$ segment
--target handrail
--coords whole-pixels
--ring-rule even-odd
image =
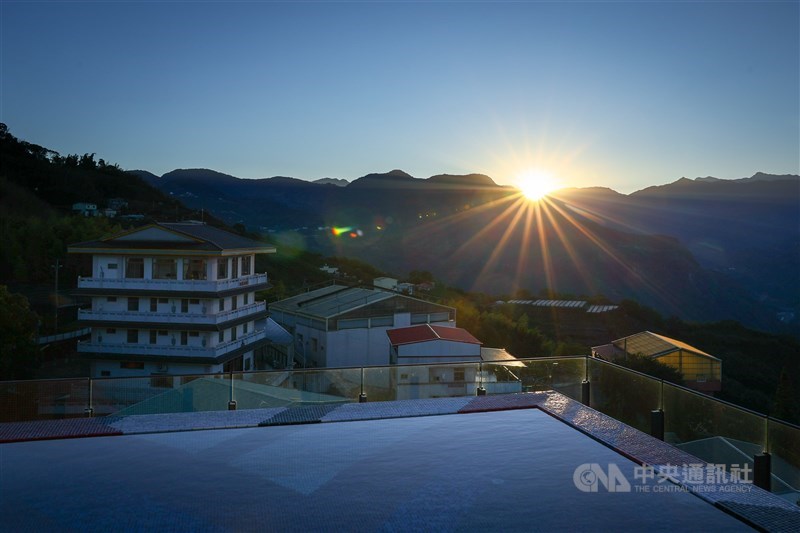
[[[721,399],[712,397],[678,384],[672,383],[626,367],[604,360],[583,355],[568,356],[521,358],[515,361],[526,363],[549,362],[556,362],[583,359],[587,361],[592,361],[638,375],[656,383],[662,383],[706,400],[737,409],[759,417],[769,422],[776,422],[800,430],[800,425],[752,410]],[[239,376],[261,374],[289,374],[289,378],[294,375],[300,375],[304,373],[312,373],[356,370],[367,371],[389,370],[393,368],[424,367],[463,365],[478,365],[479,361],[447,361],[449,362],[423,363],[396,365],[360,366],[325,368],[287,369],[236,371],[232,374]],[[18,380],[0,381],[0,387],[13,387],[17,385],[34,385],[38,383],[74,382],[87,381],[91,385],[93,381],[116,381],[149,379],[154,376],[137,376],[133,377],[117,376],[98,378],[85,377],[67,378],[57,378],[34,380]],[[251,332],[247,335],[206,350],[213,350],[238,345],[254,336],[261,334],[263,330]],[[187,376],[182,374],[158,374],[158,378],[181,378]],[[200,377],[223,377],[229,373],[221,373],[205,374]],[[504,361],[486,361],[486,365],[503,366]],[[184,346],[174,348],[192,348]]]

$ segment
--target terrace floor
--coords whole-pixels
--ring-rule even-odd
[[[7,530],[67,530],[158,529],[202,531],[251,530],[476,530],[529,531],[533,530],[726,529],[800,530],[800,508],[750,484],[728,482],[696,484],[667,475],[669,466],[696,465],[702,461],[555,392],[214,412],[165,414],[0,424],[0,510]],[[603,484],[596,474],[613,473],[611,465],[618,469],[625,482]],[[653,466],[652,477],[643,476],[645,464]]]

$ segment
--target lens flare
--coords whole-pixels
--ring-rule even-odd
[[[353,228],[349,226],[343,227],[337,227],[335,226],[331,228],[331,231],[334,236],[339,236],[346,233],[350,232],[354,229]]]

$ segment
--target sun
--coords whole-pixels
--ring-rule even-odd
[[[518,175],[515,181],[516,186],[524,197],[532,201],[536,201],[540,200],[549,193],[558,188],[558,184],[553,177],[553,175],[545,171],[537,170],[530,170]]]

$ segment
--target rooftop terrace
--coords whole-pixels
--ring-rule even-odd
[[[278,530],[473,529],[532,530],[541,529],[734,529],[751,526],[764,530],[800,531],[800,509],[784,491],[795,481],[781,478],[783,496],[753,486],[753,465],[742,458],[734,465],[713,457],[700,459],[675,446],[719,436],[747,443],[796,468],[800,429],[608,363],[580,357],[524,360],[525,367],[504,368],[501,363],[472,363],[484,380],[469,394],[461,383],[448,398],[422,398],[440,384],[415,383],[420,399],[396,400],[401,384],[391,378],[398,373],[423,372],[429,365],[286,372],[268,372],[173,378],[170,389],[144,386],[148,380],[5,382],[0,392],[5,420],[16,414],[17,421],[0,424],[1,509],[10,529],[105,529]],[[515,378],[527,393],[493,394]],[[653,409],[662,414],[664,441],[653,435]],[[24,399],[36,396],[40,403],[23,412]],[[58,392],[63,411],[54,413],[52,399]],[[89,435],[101,438],[59,440]]]

